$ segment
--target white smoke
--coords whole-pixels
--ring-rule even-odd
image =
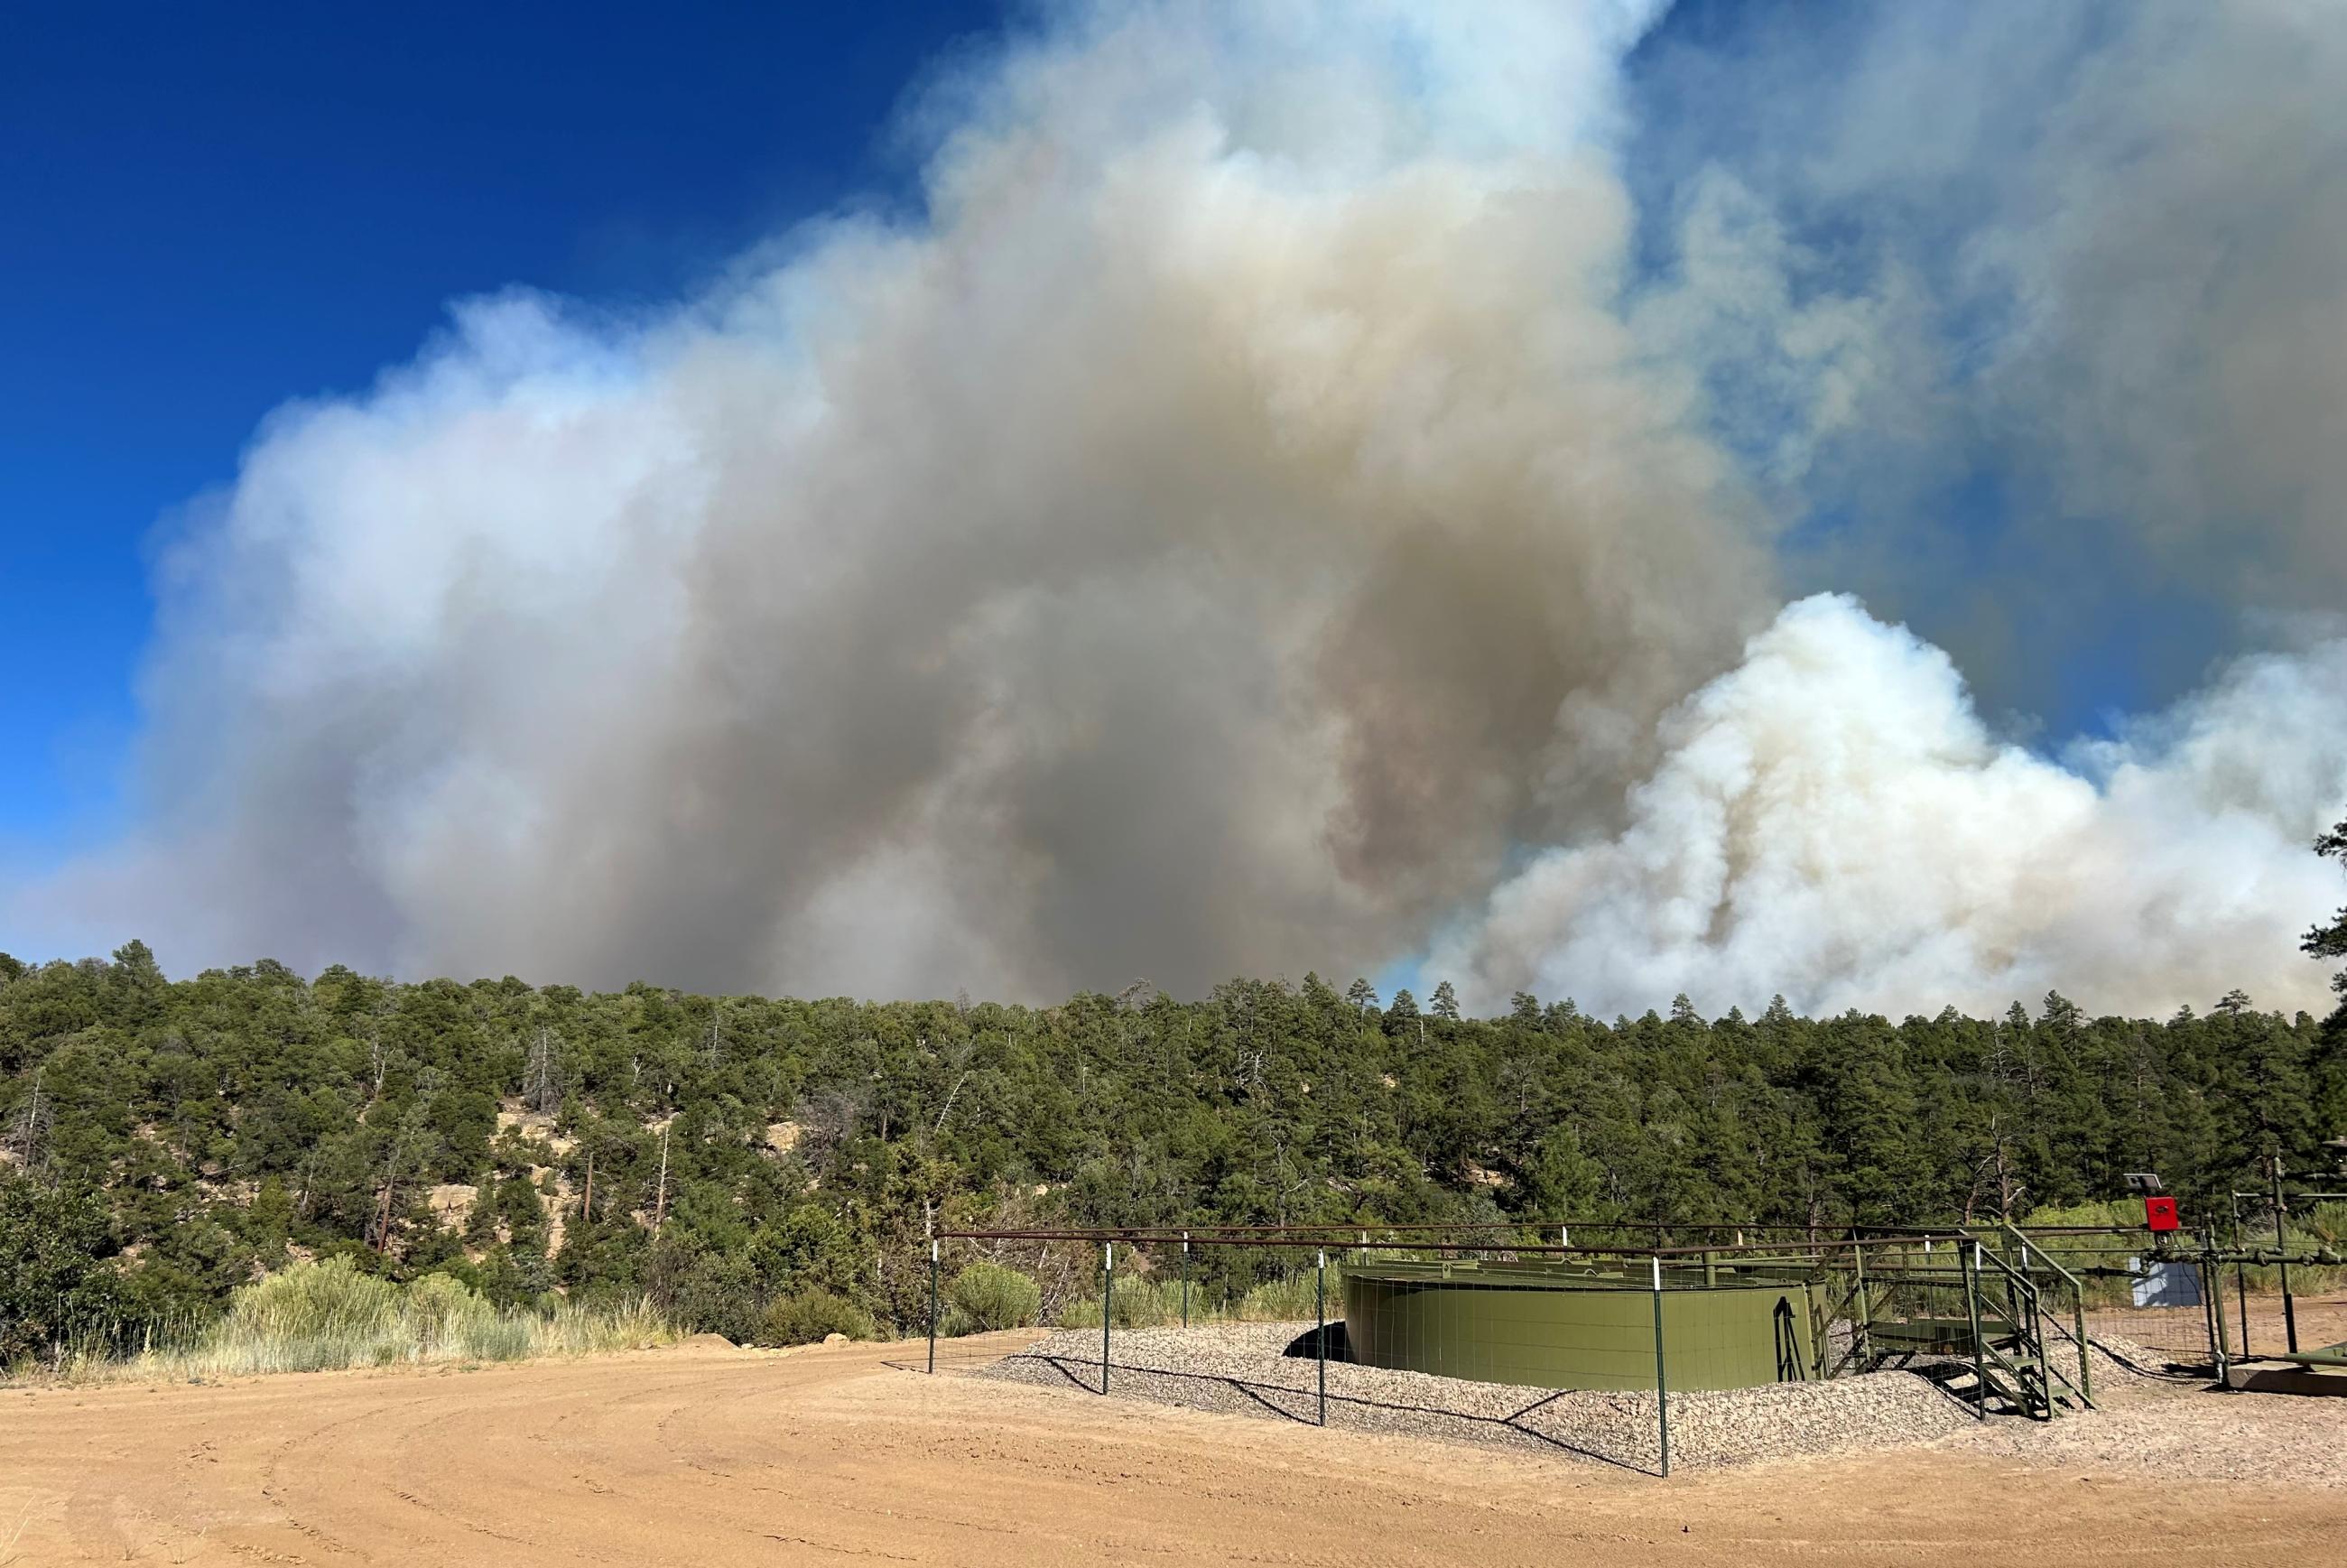
[[[2089,1006],[2153,1009],[2209,1003],[2238,986],[2268,1005],[2321,1007],[2325,977],[2294,951],[2296,936],[2336,897],[2335,876],[2306,850],[2347,794],[2347,641],[2239,662],[2177,709],[2053,762],[1991,736],[1947,655],[1838,595],[1799,600],[1749,644],[1743,664],[1690,696],[1661,722],[1665,761],[1631,792],[1631,823],[1620,833],[1544,854],[1494,892],[1485,915],[1439,949],[1430,970],[1472,975],[1471,995],[1488,1004],[1522,987],[1606,1010],[1640,1010],[1681,991],[1712,1011],[1757,1007],[1780,992],[1799,1010],[1987,1010],[2058,989]]]

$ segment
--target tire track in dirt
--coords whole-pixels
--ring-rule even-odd
[[[1353,1564],[1676,1563],[1708,1568],[1962,1559],[1969,1567],[2202,1562],[2347,1563],[2347,1493],[2223,1483],[2180,1488],[1979,1452],[1916,1450],[1702,1474],[1665,1483],[1511,1453],[1171,1409],[1001,1383],[891,1369],[902,1348],[838,1347],[786,1355],[675,1351],[482,1369],[290,1376],[220,1386],[46,1390],[0,1397],[0,1522],[28,1521],[12,1565],[117,1561],[127,1549],[153,1561],[447,1564],[458,1568],[588,1563],[716,1565],[861,1562],[996,1565],[1062,1563]]]

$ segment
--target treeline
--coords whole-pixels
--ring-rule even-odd
[[[2057,994],[2001,1018],[1798,1018],[1783,1006],[1706,1020],[1686,1005],[1609,1022],[1523,995],[1502,1018],[1461,1018],[1446,985],[1429,1004],[1321,983],[1237,980],[1188,1003],[1143,987],[1042,1007],[692,996],[639,983],[614,994],[497,981],[393,983],[334,967],[312,980],[268,960],[172,982],[136,941],[104,961],[0,964],[0,1355],[33,1348],[75,1315],[121,1325],[217,1313],[231,1288],[296,1258],[341,1256],[395,1278],[448,1273],[502,1306],[651,1297],[681,1326],[748,1336],[769,1310],[870,1314],[884,1329],[926,1317],[923,1237],[933,1224],[1405,1223],[1539,1216],[1869,1225],[2012,1213],[2121,1195],[2124,1172],[2154,1169],[2200,1214],[2277,1149],[2296,1171],[2327,1167],[2323,1140],[2347,1131],[2347,1026],[2258,1010],[2239,993],[2163,1021],[2088,1016]]]

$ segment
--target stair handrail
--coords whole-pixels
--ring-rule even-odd
[[[2000,1254],[1988,1248],[1977,1236],[1972,1239],[1975,1266],[1984,1262],[1994,1266],[2011,1286],[2018,1286],[2025,1295],[2025,1303],[2015,1297],[2015,1328],[2026,1338],[2034,1338],[2036,1357],[2043,1374],[2057,1380],[2092,1409],[2092,1399],[2045,1355],[2042,1323],[2051,1316],[2044,1310],[2042,1294],[2024,1271],[2016,1269]],[[2052,1413],[2050,1383],[2047,1387],[2047,1414]]]
[[[2033,1256],[2059,1276],[2069,1286],[2074,1320],[2071,1330],[2065,1330],[2057,1319],[2054,1319],[2057,1331],[2068,1332],[2077,1350],[2078,1381],[2071,1387],[2090,1408],[2094,1408],[2090,1378],[2090,1345],[2085,1329],[2083,1307],[2084,1293],[2082,1281],[2009,1220],[2000,1220],[2000,1227],[2020,1245],[2024,1263]]]
[[[2022,1356],[2035,1365],[2034,1390],[2027,1368],[1999,1353],[1993,1345],[1987,1347],[1990,1358],[2008,1369],[2014,1377],[2024,1414],[2034,1419],[2051,1419],[2055,1413],[2049,1376],[2059,1378],[2062,1374],[2048,1366],[2042,1327],[2042,1294],[2025,1269],[2015,1269],[2009,1261],[1974,1237],[1972,1243],[1976,1270],[1982,1264],[1992,1264],[2002,1276],[2008,1315]]]
[[[1984,1359],[1985,1344],[1982,1327],[1977,1286],[1977,1266],[1984,1249],[1968,1238],[1959,1245],[1958,1265],[1962,1277],[1970,1327],[1976,1416],[1982,1422],[1987,1419],[1987,1403],[1991,1389]]]
[[[1829,1380],[1840,1375],[1843,1368],[1860,1358],[1860,1350],[1867,1344],[1869,1326],[1864,1315],[1870,1309],[1861,1302],[1860,1316],[1853,1318],[1853,1331],[1850,1346],[1823,1373],[1820,1380]],[[1862,1274],[1840,1303],[1830,1308],[1827,1314],[1828,1321],[1859,1299],[1866,1286]]]

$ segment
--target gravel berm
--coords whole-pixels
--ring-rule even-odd
[[[1332,1361],[1327,1364],[1329,1426],[1474,1442],[1590,1459],[1646,1471],[1658,1464],[1656,1400],[1653,1392],[1566,1391],[1484,1383]],[[1673,1469],[1729,1465],[1758,1460],[1926,1443],[1976,1424],[1967,1407],[1921,1377],[1895,1370],[1819,1382],[1672,1394],[1669,1413]],[[1284,1354],[1289,1345],[1313,1330],[1310,1323],[1266,1323],[1121,1330],[1112,1337],[1111,1396],[1308,1423],[1317,1420],[1317,1360]],[[980,1371],[982,1376],[1098,1394],[1101,1340],[1094,1329],[1060,1332]]]

